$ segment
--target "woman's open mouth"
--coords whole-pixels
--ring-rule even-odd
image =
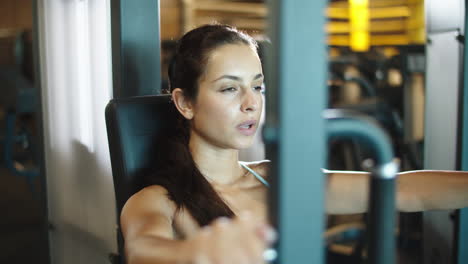
[[[248,136],[255,134],[256,130],[256,125],[257,121],[255,120],[249,120],[238,125],[237,128],[240,132],[242,134]]]

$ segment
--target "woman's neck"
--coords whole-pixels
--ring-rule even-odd
[[[204,143],[203,140],[191,138],[189,148],[193,158],[200,171],[211,184],[216,185],[233,185],[242,175],[243,170],[240,166],[238,158],[239,151],[235,149],[225,149],[217,147],[213,145]]]

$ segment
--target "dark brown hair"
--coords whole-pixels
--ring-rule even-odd
[[[159,144],[155,163],[157,170],[152,174],[151,183],[160,185],[166,188],[170,199],[176,203],[178,209],[182,208],[187,209],[201,226],[207,225],[216,218],[222,216],[233,217],[234,213],[216,192],[199,170],[189,150],[188,145],[190,137],[190,122],[177,112],[177,117],[175,133],[166,136],[163,144]],[[204,71],[211,51],[223,45],[230,44],[246,44],[257,50],[257,43],[249,36],[230,26],[217,24],[215,25],[205,25],[197,28],[185,34],[178,42],[174,57],[169,67],[169,86],[171,91],[176,88],[182,89],[184,97],[195,102],[198,94],[198,82]]]

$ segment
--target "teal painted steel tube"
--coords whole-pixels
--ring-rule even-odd
[[[465,12],[465,42],[463,54],[464,54],[463,63],[463,88],[461,92],[462,96],[461,103],[461,131],[460,129],[461,146],[460,169],[468,172],[468,63],[468,49],[466,43],[466,34],[468,23],[468,12]],[[459,210],[458,218],[457,251],[457,256],[455,256],[458,264],[468,263],[468,208]]]
[[[369,147],[375,156],[370,185],[369,208],[369,217],[367,225],[368,241],[368,263],[375,264],[392,264],[396,263],[396,242],[394,233],[395,227],[395,182],[397,170],[397,166],[393,161],[393,152],[391,142],[385,132],[371,119],[351,111],[337,110],[326,110],[323,115],[327,120],[327,130],[329,139],[344,138],[351,138]]]
[[[367,227],[368,237],[368,263],[375,264],[395,264],[396,260],[395,217],[395,179],[382,179],[374,176],[371,180],[370,189],[369,211]]]
[[[457,253],[458,251],[457,259],[457,263],[461,264],[464,263],[468,263],[468,209],[464,209],[460,210],[459,218],[458,241],[458,246]],[[468,168],[463,169],[468,171]]]
[[[38,100],[37,107],[34,115],[36,134],[37,139],[35,144],[38,155],[38,161],[40,173],[39,178],[39,184],[41,187],[40,198],[38,201],[40,209],[40,234],[44,239],[42,243],[36,243],[36,249],[42,251],[44,258],[37,261],[43,261],[46,263],[51,263],[49,230],[50,230],[48,203],[48,189],[46,176],[47,174],[45,158],[45,135],[44,122],[43,118],[47,107],[43,107],[43,100]],[[43,19],[40,14],[44,6],[43,1],[32,1],[33,14],[33,42],[33,61],[36,98],[41,98],[44,92],[42,84],[41,67],[40,59],[41,55],[40,40],[40,31]]]
[[[311,263],[323,263],[324,257],[323,247],[324,213],[324,191],[325,185],[324,176],[321,170],[324,166],[326,156],[324,122],[321,113],[325,109],[327,100],[326,71],[327,66],[325,36],[325,10],[327,1],[323,0],[270,0],[269,5],[269,36],[273,45],[266,53],[266,122],[263,134],[267,149],[267,158],[272,160],[269,177],[270,184],[269,203],[271,221],[279,232],[279,240],[276,246],[278,253],[277,263],[286,264]]]
[[[371,149],[375,156],[375,163],[381,165],[391,163],[394,158],[390,140],[381,127],[372,119],[355,111],[330,109],[329,110],[325,110],[323,115],[328,121],[326,125],[328,138],[344,138],[342,137],[357,139]]]
[[[114,98],[121,98],[133,96],[148,95],[160,93],[161,87],[160,43],[160,5],[159,0],[141,0],[135,1],[115,0],[111,0],[111,14],[112,48]]]

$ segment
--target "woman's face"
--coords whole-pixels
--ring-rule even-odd
[[[197,137],[216,147],[238,149],[246,148],[251,145],[259,124],[264,98],[263,93],[263,76],[261,63],[256,51],[246,44],[227,44],[217,48],[210,53],[207,62],[206,68],[199,81],[199,91],[193,106],[192,137]]]

